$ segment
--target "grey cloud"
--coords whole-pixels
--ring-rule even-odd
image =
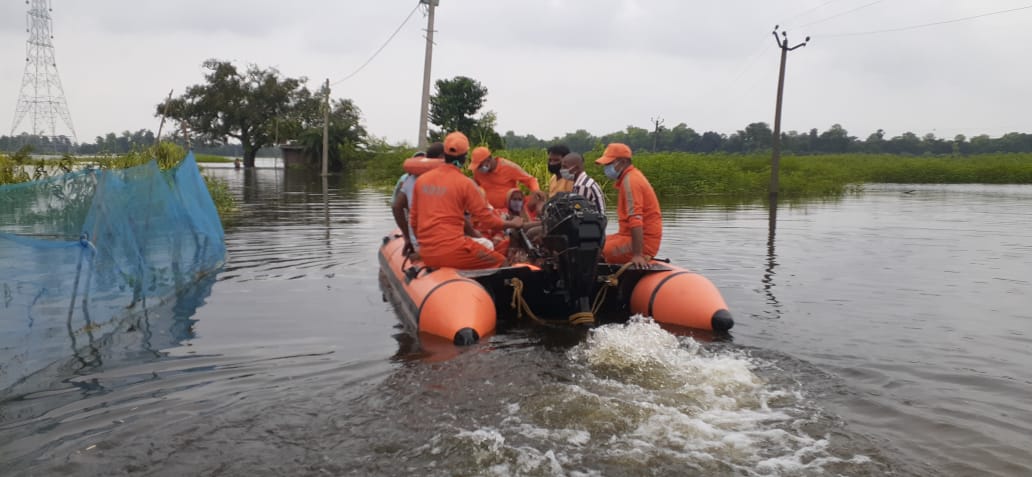
[[[501,128],[548,137],[584,127],[598,134],[644,123],[654,114],[698,128],[732,132],[754,121],[772,121],[778,54],[769,32],[775,23],[786,24],[794,41],[812,34],[811,45],[790,55],[785,110],[785,129],[826,128],[836,121],[858,136],[880,127],[888,131],[945,129],[967,125],[997,128],[959,132],[970,135],[1028,126],[1022,106],[1032,100],[1022,45],[1029,43],[1032,10],[931,28],[871,36],[834,38],[828,35],[911,25],[1022,6],[1027,0],[976,2],[956,0],[887,1],[811,26],[802,25],[866,4],[870,0],[738,0],[726,2],[667,0],[439,0],[433,78],[466,74],[482,80],[490,91],[487,107],[497,111]],[[57,56],[77,124],[88,136],[114,130],[148,127],[153,120],[153,106],[170,87],[181,88],[201,80],[200,61],[212,57],[279,67],[285,75],[319,78],[348,74],[381,44],[415,4],[415,0],[341,1],[205,0],[86,1],[60,0],[54,3]],[[395,140],[413,139],[418,105],[425,19],[419,12],[388,47],[362,74],[339,87],[340,94],[355,99],[365,113],[372,133]],[[21,77],[25,19],[24,2],[0,2],[0,35],[6,74],[0,78],[0,111],[12,111]],[[94,70],[147,72],[145,76],[96,78]],[[105,98],[86,98],[94,91],[123,93]],[[805,16],[791,17],[823,3],[827,5]],[[574,72],[556,82],[557,72]]]

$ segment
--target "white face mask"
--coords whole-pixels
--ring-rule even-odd
[[[570,181],[574,180],[575,176],[570,169],[566,169],[564,168],[559,171],[562,178]]]

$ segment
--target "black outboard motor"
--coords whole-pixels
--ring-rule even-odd
[[[597,278],[598,265],[604,244],[607,219],[597,208],[594,203],[579,195],[570,193],[559,193],[547,202],[542,212],[542,222],[544,230],[541,247],[546,257],[544,268],[556,277],[552,294],[563,294],[571,315],[571,321],[577,324],[593,324],[594,319],[591,313],[592,300]]]

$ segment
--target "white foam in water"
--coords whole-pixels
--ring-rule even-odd
[[[871,460],[861,454],[844,460],[829,453],[827,436],[811,436],[800,430],[813,414],[799,391],[773,388],[751,371],[757,367],[746,355],[732,351],[711,352],[690,338],[679,338],[665,331],[650,319],[636,316],[625,324],[597,327],[585,342],[568,352],[572,368],[579,371],[572,382],[557,382],[521,403],[510,403],[502,409],[509,415],[494,429],[459,431],[456,437],[467,445],[478,461],[494,475],[598,475],[641,471],[644,466],[661,474],[673,471],[691,474],[796,475],[824,474],[827,464],[865,464]]]

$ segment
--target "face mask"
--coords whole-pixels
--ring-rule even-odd
[[[604,173],[609,179],[613,180],[617,180],[619,177],[619,173],[616,169],[615,164],[608,164],[604,166]]]
[[[487,165],[483,165],[479,167],[479,170],[484,173],[486,173],[490,172],[490,167]]]
[[[517,212],[522,210],[523,208],[523,200],[513,200],[509,202],[509,207],[510,211]]]
[[[548,169],[549,173],[554,174],[560,173],[559,172],[561,168],[561,163],[557,163],[555,164],[549,163],[548,165]]]
[[[574,180],[575,176],[569,169],[562,169],[559,171],[562,178],[570,181]]]

